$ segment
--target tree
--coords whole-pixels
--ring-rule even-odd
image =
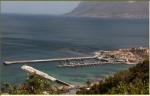
[[[2,84],[1,91],[1,93],[16,94],[58,94],[63,93],[63,91],[59,89],[55,86],[50,81],[46,79],[41,77],[34,74],[28,76],[30,77],[26,80],[25,81],[25,82],[20,85],[16,86],[17,85],[7,84],[9,83]]]

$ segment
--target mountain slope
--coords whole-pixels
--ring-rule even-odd
[[[65,15],[69,16],[86,17],[118,17],[116,18],[120,17],[123,18],[121,17],[130,18],[148,18],[148,2],[145,1],[141,2],[143,1],[138,2],[140,1],[124,1],[120,2],[114,1],[112,2],[108,1],[110,2],[104,1],[106,2],[102,1],[82,1],[77,8],[76,8],[71,12]]]

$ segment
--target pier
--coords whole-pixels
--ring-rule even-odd
[[[53,62],[58,61],[56,62],[61,61],[75,60],[84,60],[89,59],[93,59],[97,58],[94,56],[90,56],[92,57],[78,57],[64,58],[58,58],[50,59],[46,59],[32,60],[27,60],[13,61],[4,61],[4,64],[7,65],[16,64],[29,63],[33,63],[46,62]]]

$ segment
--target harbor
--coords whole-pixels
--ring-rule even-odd
[[[103,64],[112,64],[112,62],[98,62],[96,63],[90,63],[78,64],[68,64],[58,65],[58,67],[78,67],[91,66]],[[114,62],[114,64],[121,64],[118,62]]]
[[[142,62],[146,59],[148,58],[149,50],[150,49],[139,47],[141,48],[135,48],[121,49],[109,51],[104,51],[102,50],[94,53],[96,54],[92,56],[82,57],[71,57],[59,58],[45,59],[29,60],[8,61],[4,61],[5,66],[6,65],[19,64],[25,64],[46,62],[57,62],[61,64],[57,65],[57,67],[76,67],[91,66],[103,64],[136,64]]]
[[[46,59],[33,60],[29,60],[13,61],[5,61],[4,64],[7,65],[18,64],[22,64],[26,63],[27,64],[33,63],[46,62],[57,62],[61,64],[57,66],[60,67],[75,67],[90,66],[102,64],[122,64],[120,63],[131,64],[128,62],[124,62],[126,61],[119,59],[121,60],[117,60],[114,58],[115,59],[111,58],[100,57],[92,56],[90,57],[76,57],[66,58],[62,58]]]

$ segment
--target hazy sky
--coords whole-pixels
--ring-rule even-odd
[[[80,2],[78,1],[1,1],[1,12],[4,13],[8,13],[23,14],[45,14],[58,15],[66,13],[71,11],[75,8],[77,7]]]

